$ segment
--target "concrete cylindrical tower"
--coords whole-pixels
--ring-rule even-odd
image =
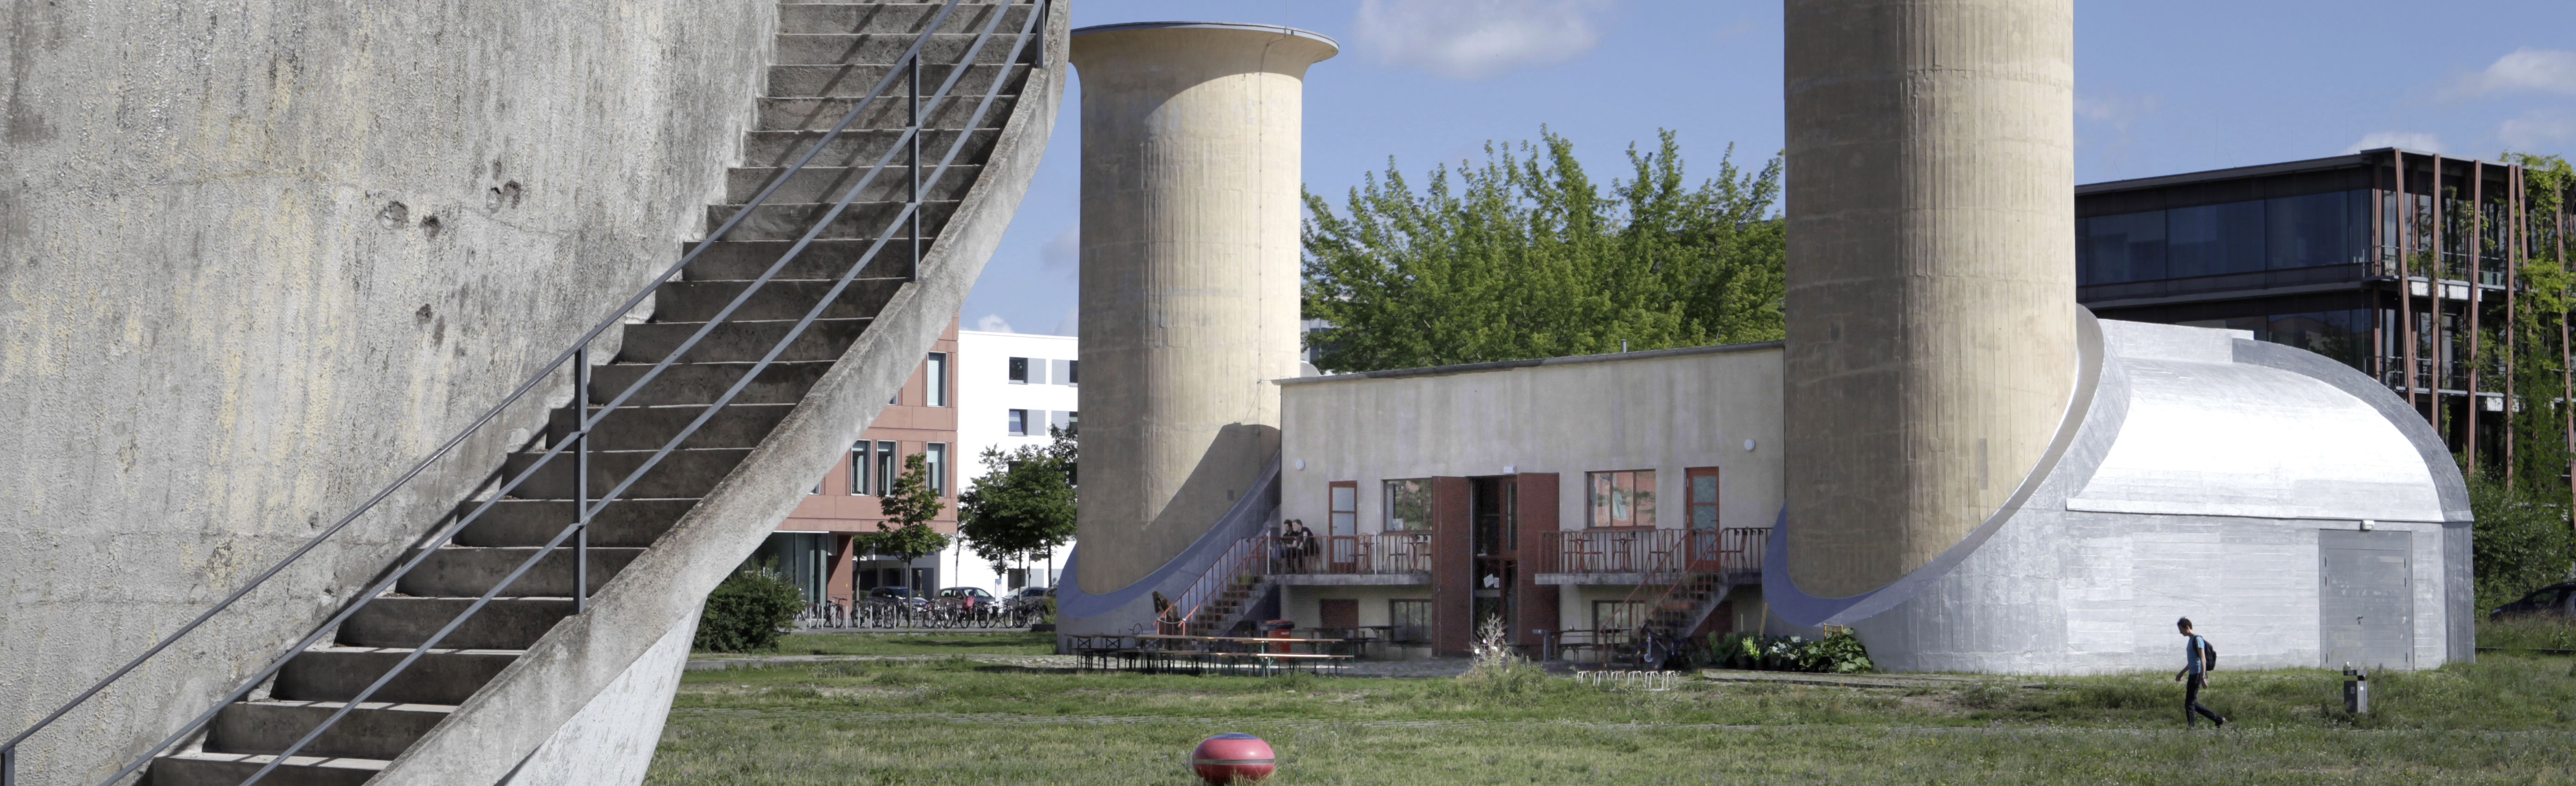
[[[1996,511],[2041,458],[2067,405],[2075,368],[2071,0],[1786,0],[1787,223],[1786,486],[1790,575],[1806,594],[1841,598],[1876,588],[1926,564]]]
[[[1074,31],[1070,58],[1082,80],[1082,139],[1080,324],[1084,397],[1078,588],[1095,594],[1119,589],[1152,572],[1203,534],[1246,492],[1278,450],[1279,392],[1269,380],[1298,375],[1302,81],[1307,66],[1338,53],[1332,40],[1303,30],[1244,24],[1173,22],[1095,26]]]

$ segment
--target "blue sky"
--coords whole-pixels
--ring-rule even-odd
[[[1340,40],[1343,53],[1310,69],[1306,88],[1304,170],[1308,188],[1336,202],[1365,175],[1395,165],[1415,177],[1439,163],[1482,158],[1484,142],[1535,139],[1543,125],[1570,138],[1597,180],[1624,173],[1624,147],[1672,128],[1696,177],[1710,176],[1729,142],[1739,163],[1758,167],[1782,147],[1781,0],[1074,0],[1075,26],[1172,19],[1255,22],[1311,29]],[[2389,145],[2490,159],[2505,150],[2566,154],[2576,144],[2576,3],[2563,0],[2388,2],[2378,0],[2077,0],[2077,179],[2094,182],[2326,156]],[[1078,221],[1079,72],[1031,190],[961,314],[965,328],[1072,334]]]

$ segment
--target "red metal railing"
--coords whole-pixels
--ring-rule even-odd
[[[1157,632],[1168,635],[1186,635],[1189,628],[1207,608],[1209,602],[1242,579],[1258,577],[1265,566],[1264,537],[1240,539],[1218,558],[1211,569],[1168,605],[1157,609]]]
[[[1315,536],[1300,538],[1268,536],[1257,539],[1267,541],[1270,558],[1267,572],[1275,574],[1393,574],[1426,573],[1431,570],[1431,534],[1427,532],[1393,532],[1350,536]]]
[[[1535,562],[1544,572],[1569,573],[1676,574],[1686,570],[1712,570],[1730,574],[1758,573],[1762,550],[1766,547],[1769,527],[1750,527],[1698,532],[1679,529],[1615,529],[1573,530],[1551,533],[1540,544],[1543,551]]]

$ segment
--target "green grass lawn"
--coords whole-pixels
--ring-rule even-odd
[[[870,633],[804,633],[783,635],[777,650],[751,653],[693,652],[693,658],[790,655],[1029,655],[1053,653],[1054,634],[1043,632],[1033,633],[1024,631],[984,632],[960,631],[916,634]]]
[[[2576,782],[2576,657],[2492,654],[2436,671],[2374,675],[2374,713],[2357,719],[2341,712],[2338,673],[2309,669],[2222,673],[2203,700],[2238,721],[2222,732],[2181,730],[2179,686],[2162,675],[1996,680],[1904,688],[1856,688],[1693,681],[1671,692],[1612,692],[1525,672],[1498,678],[1412,680],[1215,677],[1040,673],[960,659],[688,673],[647,784],[1187,784],[1186,751],[1208,733],[1242,730],[1269,739],[1282,755],[1281,784],[1687,783],[2262,783]]]

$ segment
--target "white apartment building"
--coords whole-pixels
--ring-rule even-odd
[[[961,486],[968,487],[986,471],[980,457],[987,448],[1009,452],[1024,446],[1041,446],[1049,443],[1049,427],[1070,428],[1078,420],[1079,404],[1077,337],[959,330],[958,334],[957,463]],[[1051,586],[1070,544],[1050,559],[1009,566],[992,578],[997,592],[1023,586]],[[989,566],[959,566],[974,570],[989,570]]]

